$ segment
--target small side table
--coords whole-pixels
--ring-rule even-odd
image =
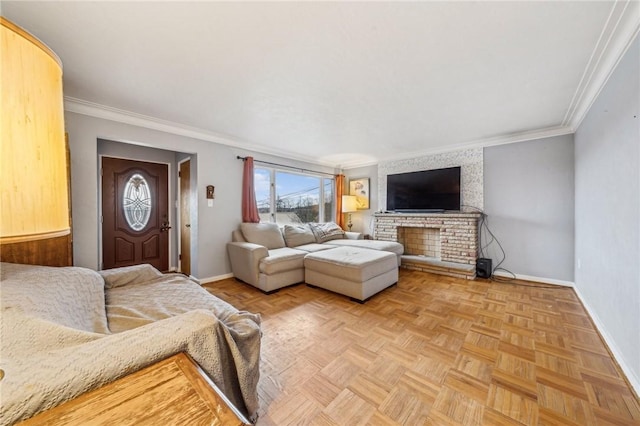
[[[252,424],[231,403],[195,362],[186,353],[180,353],[76,398],[37,415],[18,424],[22,426],[41,425],[201,425],[220,425],[243,426]]]

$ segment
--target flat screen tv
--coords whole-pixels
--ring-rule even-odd
[[[460,210],[460,185],[461,167],[456,167],[387,175],[387,210],[399,212],[428,212],[450,210]]]

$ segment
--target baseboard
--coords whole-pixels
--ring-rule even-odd
[[[538,277],[520,274],[516,274],[512,274],[501,271],[496,271],[493,275],[505,278],[513,278],[513,275],[515,275],[515,278],[519,280],[530,281],[561,286],[570,287],[574,288],[574,282],[559,280],[555,279]]]
[[[601,337],[602,337],[615,361],[617,363],[624,374],[629,384],[633,389],[636,395],[640,395],[640,378],[635,375],[633,371],[624,361],[624,359],[614,340],[609,334],[606,327],[595,312],[585,300],[578,287],[574,287],[575,292],[594,324]]]
[[[201,285],[226,279],[234,277],[233,273],[230,273],[226,274],[210,277],[199,279],[197,280],[199,281]]]

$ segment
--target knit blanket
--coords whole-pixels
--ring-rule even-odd
[[[0,268],[0,367],[5,375],[0,381],[0,425],[12,424],[180,352],[186,352],[197,362],[235,406],[250,418],[255,419],[258,407],[257,385],[259,377],[260,336],[260,316],[238,310],[184,277],[176,274],[164,275],[147,265],[104,271],[100,274],[90,270],[76,267],[58,268],[1,263]]]

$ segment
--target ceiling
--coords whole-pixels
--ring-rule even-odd
[[[2,0],[1,14],[41,39],[59,55],[64,65],[64,87],[67,110],[144,126],[262,152],[337,167],[347,168],[465,147],[489,145],[573,132],[639,28],[640,10],[636,1],[578,2],[154,2],[14,2]]]

